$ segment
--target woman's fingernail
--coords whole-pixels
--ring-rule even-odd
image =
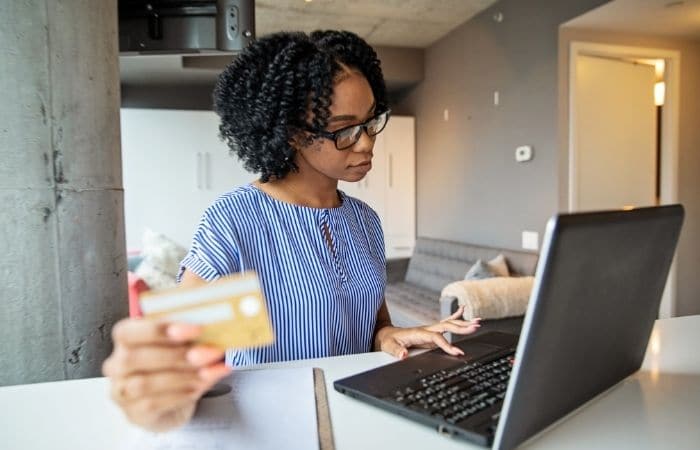
[[[222,351],[217,349],[202,347],[195,347],[187,351],[186,356],[187,361],[191,364],[195,366],[200,366],[212,363],[220,359],[224,356]]]

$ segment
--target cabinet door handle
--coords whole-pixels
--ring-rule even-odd
[[[204,173],[205,179],[204,181],[206,190],[210,190],[211,188],[211,171],[210,154],[211,153],[207,152],[204,155],[204,164],[205,162],[204,169]]]
[[[201,189],[202,187],[201,175],[202,169],[202,153],[198,151],[197,156],[196,178],[196,185],[197,189]]]
[[[388,165],[389,172],[388,175],[389,187],[391,188],[393,185],[393,157],[391,153],[389,153],[388,158],[389,156]]]

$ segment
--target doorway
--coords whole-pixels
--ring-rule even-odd
[[[619,208],[626,208],[675,203],[678,199],[678,136],[680,52],[667,50],[572,41],[569,54],[569,168],[568,211]],[[659,312],[661,318],[675,316],[675,261],[670,272]],[[656,69],[643,61],[658,61],[663,63],[663,74],[660,81],[664,83],[665,93],[662,108],[655,107],[654,86],[658,80]]]

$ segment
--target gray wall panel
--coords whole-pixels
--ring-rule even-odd
[[[557,51],[558,25],[606,1],[599,0],[580,0],[563,2],[503,0],[456,29],[426,50],[425,80],[400,104],[402,111],[413,112],[417,118],[417,235],[515,249],[521,247],[521,230],[534,230],[543,233],[546,219],[558,210],[557,83]],[[515,163],[514,150],[520,145],[533,145],[535,159],[526,163]],[[493,100],[494,91],[499,91],[501,105],[495,106]],[[498,11],[504,19],[500,23],[493,19]],[[445,122],[443,112],[449,109],[449,120]]]

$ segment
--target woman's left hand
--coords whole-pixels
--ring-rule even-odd
[[[461,319],[465,307],[460,306],[458,310],[449,317],[431,325],[421,327],[403,328],[387,326],[379,330],[376,337],[381,350],[402,359],[408,355],[408,348],[414,347],[419,348],[431,348],[440,347],[448,354],[456,356],[465,354],[462,350],[450,344],[445,338],[443,334],[447,332],[460,335],[466,335],[475,332],[480,326],[480,317],[467,322]]]

